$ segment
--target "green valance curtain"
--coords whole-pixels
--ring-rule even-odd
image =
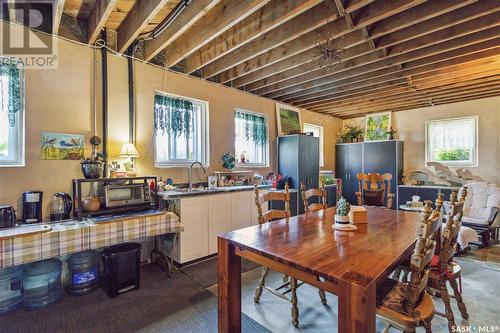
[[[191,101],[159,94],[155,94],[154,114],[155,128],[156,132],[160,131],[164,134],[167,133],[174,136],[183,136],[187,138],[194,130],[193,109],[193,105]]]
[[[16,113],[20,111],[22,107],[22,102],[21,85],[20,78],[21,74],[19,69],[15,66],[4,62],[0,60],[0,77],[6,77],[7,80],[4,79],[0,80],[0,108],[2,108],[7,104],[7,108],[9,122],[11,127],[15,127]],[[7,97],[7,101],[3,100]]]
[[[256,145],[264,145],[267,140],[267,131],[265,119],[264,117],[259,115],[240,111],[236,111],[235,115],[236,119],[243,123],[244,133],[245,139],[253,141]]]

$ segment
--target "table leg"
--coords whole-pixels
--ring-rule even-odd
[[[376,312],[376,282],[367,280],[364,276],[354,272],[345,272],[339,279],[338,304],[339,321],[338,322],[338,331],[345,333],[371,333],[375,332]]]
[[[218,333],[241,333],[241,258],[235,252],[236,247],[224,238],[218,237]]]

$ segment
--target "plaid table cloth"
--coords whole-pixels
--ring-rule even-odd
[[[95,249],[129,241],[140,238],[149,237],[165,234],[182,232],[183,228],[180,223],[178,216],[170,212],[157,212],[148,214],[138,214],[105,220],[93,219],[81,221],[73,221],[51,224],[52,230],[48,232],[25,236],[21,236],[8,239],[0,240],[0,268],[18,265],[91,249]]]

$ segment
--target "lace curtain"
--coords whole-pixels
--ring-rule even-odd
[[[0,110],[5,111],[4,108],[6,105],[8,116],[9,122],[11,127],[15,126],[16,117],[16,113],[20,111],[22,107],[22,99],[20,77],[21,74],[19,69],[13,65],[4,63],[0,61]]]
[[[235,116],[243,128],[242,132],[243,132],[246,140],[252,140],[255,144],[260,146],[265,144],[267,140],[267,130],[266,128],[265,117],[254,114],[238,111],[236,111]]]
[[[155,95],[154,116],[154,124],[156,132],[161,131],[162,135],[166,133],[173,136],[183,136],[187,139],[194,130],[193,107],[192,101],[158,94]]]

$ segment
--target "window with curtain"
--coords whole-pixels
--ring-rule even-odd
[[[23,87],[23,71],[10,64],[4,62],[0,62],[0,166],[5,166],[9,167],[16,166],[24,166],[24,140]]]
[[[452,166],[476,166],[478,161],[477,140],[477,116],[469,117],[439,120],[426,122],[426,162],[432,161],[441,163]]]
[[[323,127],[321,126],[312,124],[304,123],[303,125],[303,129],[304,133],[310,133],[312,132],[314,137],[318,137],[319,139],[319,159],[320,159],[319,163],[321,167],[324,166],[324,160],[323,153],[324,149],[323,144]]]
[[[234,116],[235,122],[235,158],[238,165],[257,166],[268,166],[268,143],[267,120],[263,114],[237,109]]]
[[[208,107],[207,102],[192,99],[184,97],[156,93],[154,103],[155,148],[156,148],[155,159],[156,166],[185,166],[190,164],[195,161],[199,161],[205,165],[209,165],[208,148]]]

